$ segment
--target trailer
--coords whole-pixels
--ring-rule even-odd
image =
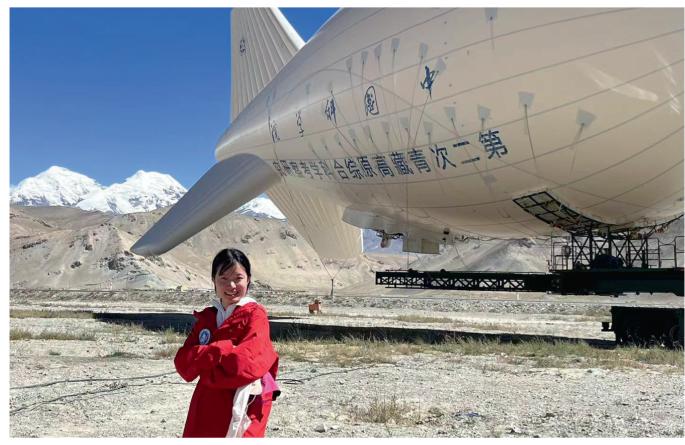
[[[621,345],[636,344],[650,344],[663,345],[671,347],[682,347],[684,343],[683,330],[683,308],[611,306],[612,322],[609,327],[607,322],[603,324],[603,330],[614,332],[617,344]]]

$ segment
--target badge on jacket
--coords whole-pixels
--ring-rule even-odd
[[[206,345],[209,343],[211,336],[210,330],[206,328],[204,330],[203,328],[199,334],[199,341],[201,345]]]

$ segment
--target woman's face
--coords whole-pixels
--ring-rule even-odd
[[[249,282],[248,276],[244,268],[238,262],[231,267],[216,275],[213,280],[216,292],[224,307],[238,302],[242,297],[246,295]]]

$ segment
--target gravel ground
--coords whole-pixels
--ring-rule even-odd
[[[539,367],[529,358],[495,354],[473,355],[427,351],[390,357],[384,362],[341,366],[282,357],[279,378],[284,395],[275,403],[267,433],[271,437],[683,437],[683,369],[667,365],[615,368],[590,367],[571,361],[562,367]],[[195,383],[185,383],[174,371],[171,355],[178,346],[157,332],[89,319],[59,318],[10,318],[10,327],[35,333],[58,332],[88,336],[81,340],[11,340],[10,345],[10,437],[179,437]],[[400,326],[392,317],[414,315],[450,318],[450,322],[407,324],[412,325],[447,327],[454,325],[489,331],[516,329],[520,332],[555,332],[583,338],[592,335],[605,308],[592,304],[556,305],[543,301],[506,302],[494,297],[489,301],[442,302],[434,300],[404,301],[398,306],[397,300],[343,298],[326,301],[324,315],[313,318],[320,323],[373,323]],[[53,300],[48,306],[76,309],[151,311],[163,309],[184,312],[203,306],[203,300],[170,307],[165,300],[137,302],[127,297],[82,299],[73,297]],[[309,297],[304,295],[263,297],[270,313],[298,313]],[[361,413],[374,404],[394,406],[405,415],[383,423],[375,423]],[[43,294],[11,294],[10,309],[46,307],[49,301]]]

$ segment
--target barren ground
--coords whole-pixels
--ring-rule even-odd
[[[317,342],[275,342],[282,354],[279,381],[284,394],[274,405],[267,435],[270,437],[683,437],[683,366],[665,362],[616,365],[611,350],[594,351],[601,360],[583,356],[562,357],[561,360],[518,354],[518,349],[462,353],[426,347],[379,349],[386,356],[374,361],[355,358],[353,354],[346,362],[324,359],[325,354],[314,352]],[[90,318],[10,318],[11,329],[35,334],[60,332],[82,337],[80,340],[14,339],[10,343],[10,437],[176,437],[182,432],[186,411],[195,383],[186,383],[174,372],[172,357],[182,339],[138,327],[117,325]],[[602,301],[631,304],[630,296],[620,300],[574,297],[571,302],[547,295],[488,295],[434,298],[338,296],[324,301],[324,315],[310,316],[305,311],[311,296],[299,293],[273,293],[257,297],[273,315],[320,324],[374,325],[451,329],[465,332],[524,333],[611,340],[613,334],[599,332],[599,321],[608,320],[608,307],[595,304]],[[97,312],[189,312],[206,306],[207,294],[11,292],[10,309],[95,310]],[[682,300],[664,297],[658,302],[682,307]],[[319,351],[332,346],[322,341]],[[386,417],[378,416],[378,410],[387,410]]]

